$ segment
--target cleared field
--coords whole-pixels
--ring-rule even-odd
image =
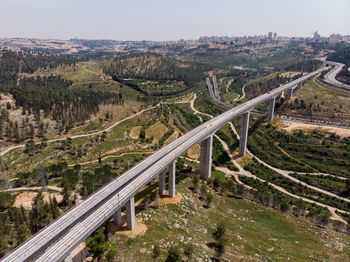
[[[297,122],[289,121],[283,121],[282,129],[283,127],[283,129],[291,132],[295,130],[300,130],[311,131],[314,129],[323,130],[327,132],[332,132],[338,135],[343,138],[348,137],[350,136],[350,129],[343,128],[331,126],[322,126],[313,124]]]
[[[129,137],[130,135],[130,138],[134,139],[138,139],[139,137],[140,132],[142,128],[141,126],[135,126],[137,127],[133,127],[131,131]]]

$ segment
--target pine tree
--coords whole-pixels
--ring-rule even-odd
[[[167,262],[180,262],[181,260],[181,255],[180,250],[176,247],[172,246],[174,247],[170,247],[170,249],[168,251],[168,255],[166,261]]]
[[[156,246],[155,244],[152,252],[152,257],[155,261],[160,255],[160,249],[159,245],[156,244]]]

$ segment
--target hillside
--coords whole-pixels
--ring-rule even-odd
[[[111,249],[116,251],[116,257],[121,258],[125,261],[152,261],[152,254],[155,245],[159,245],[161,251],[158,261],[164,261],[167,256],[170,247],[178,247],[181,254],[187,244],[192,244],[193,250],[192,261],[208,261],[216,256],[213,246],[215,241],[212,235],[218,223],[225,220],[226,226],[227,247],[221,261],[321,261],[346,261],[350,260],[349,238],[345,235],[317,226],[303,219],[284,214],[249,201],[235,197],[229,194],[216,194],[212,189],[206,188],[215,195],[209,208],[207,202],[202,199],[201,194],[194,191],[192,179],[184,176],[179,176],[179,182],[176,187],[177,191],[182,195],[182,200],[177,204],[162,205],[159,209],[153,209],[154,203],[145,208],[146,200],[139,205],[136,217],[138,221],[146,225],[147,229],[145,234],[130,238],[117,233],[110,238]]]
[[[186,85],[190,85],[196,82],[203,80],[203,75],[205,68],[188,63],[181,62],[173,58],[161,56],[161,55],[147,53],[145,54],[132,54],[118,57],[112,61],[109,65],[104,68],[104,72],[119,79],[120,78],[134,78],[152,80],[171,80],[184,81]]]

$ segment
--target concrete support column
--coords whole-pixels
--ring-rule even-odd
[[[80,197],[78,192],[76,195],[76,205],[79,205],[80,203]]]
[[[69,255],[65,258],[64,262],[72,262],[72,258],[71,254]]]
[[[247,140],[248,136],[249,122],[250,111],[249,111],[243,114],[243,119],[240,134],[239,154],[240,156],[244,156],[246,152]]]
[[[297,89],[302,89],[300,88],[304,85],[303,84],[302,82],[298,84],[296,88]]]
[[[200,143],[200,178],[208,181],[210,178],[211,174],[212,154],[213,135],[211,135]]]
[[[127,229],[132,230],[134,230],[135,226],[135,210],[134,201],[134,197],[132,197],[126,204],[126,213],[127,225]]]
[[[275,102],[275,97],[273,98],[271,98],[269,102],[269,108],[268,117],[268,121],[272,121],[274,116]]]
[[[292,99],[293,93],[293,89],[291,88],[292,89],[288,89],[287,94],[286,100],[287,99],[288,100]]]
[[[176,164],[176,160],[174,160],[174,161],[169,167],[169,196],[173,198],[175,197],[175,180]]]
[[[167,170],[164,170],[164,172],[161,172],[159,175],[159,194],[163,194],[165,191],[165,178]]]
[[[115,213],[113,215],[114,224],[118,225],[118,226],[122,224],[122,220],[121,209],[120,209]]]

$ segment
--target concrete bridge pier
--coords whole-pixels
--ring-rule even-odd
[[[272,121],[274,116],[275,102],[275,97],[273,98],[271,98],[269,102],[269,106],[268,117],[268,121]]]
[[[113,220],[114,224],[118,225],[118,226],[122,224],[122,220],[121,209],[118,210],[118,211],[113,214]]]
[[[169,169],[169,196],[173,198],[175,197],[175,181],[176,165],[176,160],[175,160],[170,164]]]
[[[72,262],[72,260],[73,262],[72,257],[70,253],[65,259],[64,262]]]
[[[208,181],[209,180],[211,175],[212,155],[213,135],[211,135],[200,143],[200,178]]]
[[[167,170],[165,170],[159,174],[159,194],[163,194],[165,191],[165,179]]]
[[[249,111],[243,114],[243,119],[240,134],[239,154],[240,156],[244,156],[246,152],[247,140],[248,136],[249,122],[250,111]]]
[[[291,88],[292,89],[288,89],[286,98],[287,100],[291,100],[293,95],[293,89]]]
[[[302,82],[300,83],[299,83],[295,89],[297,90],[301,88],[303,86],[303,82]]]
[[[126,204],[126,210],[127,228],[129,230],[134,230],[135,226],[135,210],[134,201],[134,197],[132,197]]]

